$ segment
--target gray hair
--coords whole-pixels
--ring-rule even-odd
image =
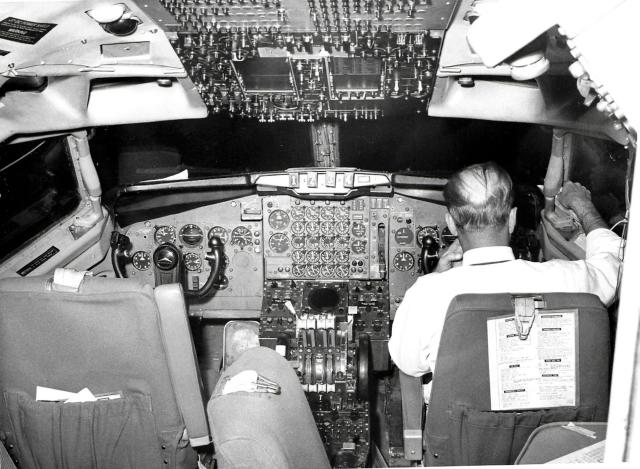
[[[450,177],[444,189],[444,198],[450,214],[459,229],[468,230],[480,230],[490,227],[498,228],[504,226],[508,221],[511,208],[514,200],[512,180],[507,172],[493,161],[470,166],[462,169]]]

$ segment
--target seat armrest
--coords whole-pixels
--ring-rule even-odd
[[[179,284],[166,284],[155,288],[154,293],[160,316],[161,329],[168,361],[169,370],[175,393],[176,400],[185,424],[191,446],[195,447],[209,444],[211,440],[204,404],[200,380],[196,364],[196,356],[187,316],[182,289]]]
[[[410,376],[399,370],[402,405],[403,428],[404,456],[406,460],[422,460],[423,447],[422,442],[423,410],[423,405],[422,378]]]

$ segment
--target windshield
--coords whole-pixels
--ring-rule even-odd
[[[315,166],[314,147],[322,144],[318,129],[307,123],[283,122],[267,124],[252,121],[211,116],[201,120],[188,120],[112,127],[97,130],[91,142],[92,153],[99,167],[104,188],[165,177],[189,169],[189,178],[267,171],[281,171],[288,168]],[[542,183],[550,151],[551,130],[540,126],[475,120],[430,118],[418,115],[357,121],[341,122],[330,129],[328,139],[335,139],[335,166],[349,167],[386,172],[405,172],[434,176],[445,176],[465,165],[481,161],[494,160],[506,168],[514,179],[534,183]]]

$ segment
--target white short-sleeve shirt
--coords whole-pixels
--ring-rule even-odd
[[[502,293],[586,292],[596,294],[606,306],[612,302],[615,294],[620,264],[621,238],[608,229],[600,228],[589,233],[586,238],[586,259],[577,261],[555,260],[540,263],[514,259],[511,248],[506,246],[487,247],[469,250],[464,253],[462,266],[440,273],[433,273],[420,277],[406,293],[394,319],[389,346],[390,355],[398,367],[409,376],[420,376],[434,370],[436,357],[444,321],[449,304],[456,295],[467,293]]]

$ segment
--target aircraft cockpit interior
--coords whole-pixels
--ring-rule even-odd
[[[640,269],[633,185],[640,110],[630,46],[640,40],[634,23],[640,8],[634,0],[126,0],[46,1],[0,2],[0,468],[82,468],[395,467],[582,462],[640,461],[639,366],[640,297],[633,280]],[[504,243],[513,259],[539,270],[545,265],[589,266],[596,252],[581,214],[562,203],[562,188],[576,182],[598,214],[598,228],[614,247],[604,257],[618,267],[607,279],[608,299],[551,283],[541,290],[510,291],[508,279],[482,273],[459,285],[440,326],[413,333],[436,338],[438,371],[409,372],[395,362],[400,326],[421,285],[420,314],[428,317],[451,285],[424,282],[464,263],[467,239],[453,223],[445,189],[461,169],[492,161],[509,174],[513,222]],[[447,260],[459,250],[462,261]]]

